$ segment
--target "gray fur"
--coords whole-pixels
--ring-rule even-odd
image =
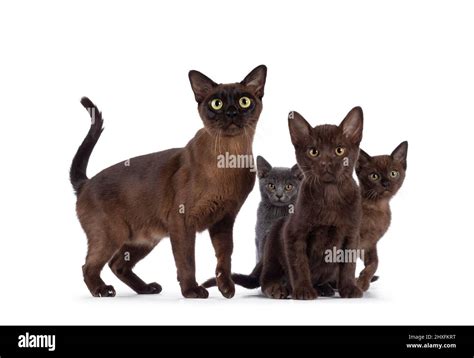
[[[257,156],[257,166],[261,199],[257,212],[256,237],[256,253],[257,263],[262,257],[266,237],[273,223],[280,218],[289,215],[294,208],[300,183],[303,177],[301,172],[297,165],[290,168],[272,167],[262,156]],[[275,185],[274,190],[268,187],[269,183]],[[292,190],[284,189],[288,185],[292,185]]]

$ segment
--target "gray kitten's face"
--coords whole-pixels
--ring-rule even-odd
[[[259,156],[257,160],[259,183],[262,200],[276,206],[287,206],[296,202],[299,186],[301,182],[302,175],[299,169],[296,165],[292,168],[274,168],[267,162],[263,158]]]

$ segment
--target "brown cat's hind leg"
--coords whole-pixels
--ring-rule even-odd
[[[378,261],[377,248],[373,247],[364,253],[364,262],[365,268],[361,272],[358,279],[357,278],[357,283],[358,287],[362,289],[363,291],[367,291],[370,286],[370,283],[377,269],[378,265]]]
[[[320,285],[315,285],[314,287],[317,291],[319,295],[319,296],[326,297],[331,297],[335,295],[335,291],[329,282],[324,284]]]
[[[118,246],[112,241],[108,241],[107,238],[89,238],[88,251],[85,263],[82,268],[83,272],[84,280],[93,297],[113,297],[116,293],[112,285],[106,285],[100,276],[102,269],[116,251]]]
[[[151,252],[155,245],[149,244],[150,245],[144,244],[126,243],[121,248],[114,256],[109,263],[110,268],[117,277],[131,288],[138,294],[157,294],[161,292],[162,288],[159,284],[155,282],[148,284],[146,283],[132,271],[133,267],[141,260]]]

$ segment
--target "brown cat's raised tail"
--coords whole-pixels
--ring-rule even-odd
[[[86,172],[87,167],[90,156],[103,130],[103,121],[102,114],[91,100],[84,96],[81,100],[81,104],[88,110],[91,117],[91,125],[89,131],[77,151],[73,159],[70,170],[70,180],[77,196],[78,195],[82,186],[88,179]]]
[[[234,273],[231,274],[231,277],[235,284],[237,284],[243,287],[248,289],[252,289],[260,287],[260,276],[262,271],[263,263],[264,262],[260,261],[249,275]],[[206,288],[213,287],[217,285],[217,278],[210,278],[201,285]]]

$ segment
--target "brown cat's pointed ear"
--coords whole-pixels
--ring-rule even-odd
[[[344,135],[355,145],[359,145],[362,139],[363,125],[363,112],[361,107],[354,107],[346,116],[339,126],[342,130]]]
[[[299,180],[302,180],[304,178],[304,174],[303,173],[299,167],[298,164],[296,164],[291,168],[291,172],[293,176]]]
[[[405,141],[401,143],[400,143],[391,154],[391,157],[395,160],[401,162],[405,170],[407,166],[407,159],[408,143],[409,142]]]
[[[271,171],[272,167],[262,156],[257,156],[257,175],[259,178],[263,178],[264,177]]]
[[[264,88],[266,80],[267,68],[265,65],[260,65],[251,71],[245,78],[241,83],[242,84],[253,89],[255,95],[261,99],[264,95]]]
[[[199,103],[203,101],[208,93],[215,87],[218,85],[209,78],[200,72],[199,71],[191,70],[188,75],[191,85],[193,91],[195,96],[196,101]]]
[[[293,111],[288,114],[288,121],[291,140],[294,146],[298,146],[306,142],[311,133],[312,127],[298,112]]]

